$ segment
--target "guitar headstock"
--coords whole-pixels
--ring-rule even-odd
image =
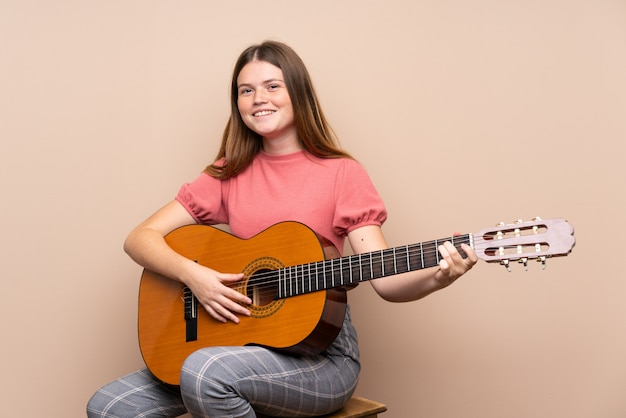
[[[542,263],[542,267],[545,268],[547,257],[564,256],[570,253],[575,245],[574,228],[565,220],[561,218],[543,220],[535,217],[533,220],[524,222],[520,220],[512,224],[501,223],[492,228],[486,228],[473,235],[473,247],[478,257],[487,262],[498,262],[506,267],[510,271],[509,263],[516,260],[527,268],[528,260],[534,259]]]

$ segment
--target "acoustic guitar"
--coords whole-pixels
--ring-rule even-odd
[[[183,226],[166,235],[165,240],[172,249],[191,260],[221,272],[244,272],[244,279],[230,286],[252,298],[249,317],[241,317],[239,324],[218,322],[209,316],[185,285],[145,269],[142,274],[139,292],[138,330],[141,353],[148,368],[159,379],[170,384],[179,384],[179,372],[186,357],[197,349],[210,346],[260,345],[298,355],[317,354],[329,346],[339,333],[346,311],[346,288],[362,282],[400,273],[437,266],[440,260],[438,246],[448,240],[465,255],[460,245],[464,243],[472,247],[480,259],[487,262],[498,262],[509,268],[510,261],[517,261],[527,266],[528,260],[535,259],[545,265],[547,257],[568,255],[575,244],[573,227],[563,219],[536,220],[498,226],[478,232],[361,254],[332,258],[325,256],[324,242],[307,226],[296,222],[278,223],[250,239],[241,239],[214,227],[201,225]]]

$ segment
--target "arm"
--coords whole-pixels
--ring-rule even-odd
[[[451,243],[447,242],[439,247],[439,251],[442,257],[438,267],[394,275],[370,281],[374,289],[383,299],[393,302],[404,302],[416,300],[424,297],[451,284],[459,277],[471,269],[477,261],[476,253],[464,243],[462,247],[468,256],[464,260]],[[365,226],[349,232],[348,238],[353,251],[358,254],[388,248],[380,226]]]
[[[251,304],[250,298],[224,285],[241,279],[243,274],[233,274],[221,273],[200,265],[180,255],[171,249],[164,240],[165,235],[178,227],[195,223],[194,219],[178,201],[172,201],[160,209],[131,231],[124,243],[124,249],[131,258],[143,267],[183,283],[190,288],[198,300],[212,317],[222,322],[229,320],[239,323],[238,315],[249,315],[249,311],[238,303]]]

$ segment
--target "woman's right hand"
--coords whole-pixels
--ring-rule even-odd
[[[245,306],[252,303],[249,297],[228,286],[239,281],[244,277],[244,273],[221,273],[207,267],[197,265],[197,268],[192,277],[186,280],[186,284],[199,302],[213,319],[224,323],[228,321],[239,323],[239,316],[249,316],[250,312]]]

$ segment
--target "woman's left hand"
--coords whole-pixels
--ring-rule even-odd
[[[467,257],[463,258],[457,249],[448,241],[438,247],[441,258],[439,262],[439,268],[435,275],[435,280],[439,283],[442,288],[448,286],[474,266],[478,259],[473,249],[468,244],[462,244],[461,246]]]

